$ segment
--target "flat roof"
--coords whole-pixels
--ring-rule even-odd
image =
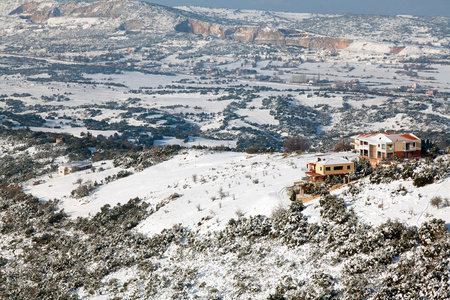
[[[69,162],[71,163],[67,163],[59,167],[85,167],[93,165],[89,162]]]
[[[313,162],[311,162],[315,164],[326,165],[350,164],[354,162],[352,161],[351,161],[345,157],[340,157],[336,158],[332,157],[334,158],[318,158]]]

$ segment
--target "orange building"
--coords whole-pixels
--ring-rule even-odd
[[[308,162],[308,172],[305,172],[306,178],[309,181],[317,182],[324,181],[327,176],[332,177],[337,176],[344,177],[350,173],[355,171],[355,163],[343,157],[337,158],[317,158],[317,160],[313,162]]]

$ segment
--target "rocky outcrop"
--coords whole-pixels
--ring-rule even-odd
[[[319,49],[346,49],[354,40],[342,38],[324,37],[311,34],[299,30],[291,29],[275,29],[263,27],[251,26],[242,26],[226,27],[218,24],[210,23],[193,19],[188,19],[178,24],[174,29],[180,32],[187,32],[197,34],[213,36],[220,39],[226,39],[244,42],[248,42],[264,44],[271,44],[283,46],[288,45],[300,46],[308,48]]]
[[[62,9],[65,13],[65,14],[69,15],[73,17],[93,17],[114,18],[118,18],[123,12],[125,8],[125,2],[122,0],[118,0],[114,1],[101,1],[97,2],[87,5],[71,9],[76,4],[72,3],[64,6]]]
[[[123,12],[125,4],[124,0],[116,0],[112,1],[101,1],[88,4],[84,3],[70,2],[61,3],[53,2],[32,2],[24,4],[11,12],[10,15],[18,14],[27,16],[28,19],[36,23],[41,23],[46,21],[50,18],[59,16],[82,17],[92,17],[115,18],[119,17]]]
[[[139,30],[145,26],[146,25],[142,22],[134,20],[123,23],[123,24],[120,25],[118,29],[120,30],[131,31]]]
[[[35,2],[31,2],[22,5],[17,8],[9,13],[9,15],[20,14],[29,14],[33,12],[38,8],[39,4],[40,3]]]
[[[189,19],[191,20],[186,20],[177,25],[176,24],[175,30],[181,32],[188,32],[197,34],[208,35],[212,35],[222,39],[226,36],[225,32],[226,31],[221,29],[220,25]]]
[[[39,23],[47,20],[52,17],[59,16],[62,14],[58,7],[45,7],[45,9],[40,9],[40,3],[35,2],[31,2],[22,5],[16,9],[9,13],[9,15],[19,14],[22,15],[26,15],[31,22]]]

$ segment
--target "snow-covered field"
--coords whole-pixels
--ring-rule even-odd
[[[97,171],[80,171],[61,177],[45,178],[45,183],[34,185],[28,181],[26,190],[44,200],[61,199],[60,207],[73,217],[94,215],[106,204],[113,206],[119,203],[125,204],[131,198],[138,197],[151,204],[154,209],[157,205],[161,208],[138,226],[138,231],[147,234],[159,233],[163,229],[179,224],[200,232],[224,228],[230,218],[262,214],[269,215],[279,206],[286,207],[291,203],[285,189],[303,178],[307,162],[317,157],[346,157],[356,160],[356,155],[352,153],[327,153],[296,155],[269,154],[259,155],[231,152],[213,152],[202,150],[187,150],[170,160],[151,167],[124,178],[100,186],[90,195],[78,200],[69,195],[75,187],[78,179],[95,181],[99,183],[107,177],[118,173],[122,169],[113,167],[111,162],[95,164]],[[411,226],[418,225],[432,218],[440,218],[450,223],[450,206],[438,209],[430,205],[430,199],[434,196],[448,197],[450,193],[450,178],[421,188],[414,187],[411,181],[396,181],[390,184],[373,185],[363,179],[355,185],[361,186],[362,192],[355,197],[343,194],[347,187],[336,190],[331,193],[341,195],[363,221],[374,225],[378,225],[388,220],[398,220]],[[312,221],[321,221],[319,200],[315,199],[307,203],[305,213]],[[404,187],[406,192],[399,193],[400,187]],[[104,170],[98,171],[101,166]]]
[[[102,74],[86,75],[94,84],[28,81],[25,76],[15,75],[4,75],[0,77],[0,90],[7,91],[7,96],[24,104],[23,113],[36,113],[47,121],[40,127],[30,126],[35,131],[67,132],[78,136],[89,131],[96,135],[110,136],[118,131],[106,128],[102,131],[86,127],[82,120],[90,118],[97,121],[123,122],[135,126],[157,127],[164,126],[172,114],[198,126],[201,131],[211,130],[227,134],[234,128],[244,127],[261,128],[265,126],[274,126],[279,134],[284,134],[286,129],[280,122],[281,113],[275,112],[276,108],[263,106],[264,100],[270,97],[293,97],[292,105],[305,106],[320,112],[320,106],[328,106],[332,108],[330,112],[331,124],[322,126],[319,131],[341,130],[342,119],[340,110],[345,102],[362,112],[367,107],[380,111],[390,99],[399,103],[404,99],[421,105],[421,113],[446,120],[449,116],[445,114],[447,104],[443,97],[431,97],[413,102],[408,95],[399,95],[397,99],[386,96],[347,93],[321,92],[318,87],[305,84],[290,83],[294,74],[302,74],[307,78],[319,77],[334,82],[343,82],[358,79],[361,85],[371,88],[393,88],[418,84],[424,89],[437,89],[442,93],[448,92],[450,88],[448,83],[449,65],[434,66],[435,70],[427,72],[419,72],[419,78],[413,78],[395,72],[401,67],[397,64],[375,65],[358,62],[342,63],[334,62],[304,63],[298,68],[293,70],[285,68],[284,75],[280,75],[286,83],[261,82],[244,79],[221,82],[185,75],[169,76],[128,72],[106,76]],[[404,115],[409,110],[405,106],[402,111],[385,119],[370,123],[358,116],[353,119],[344,119],[349,131],[365,131],[369,128],[403,130],[411,130],[415,129],[428,130],[436,127],[433,122],[419,124],[418,120],[410,120]],[[255,94],[256,98],[244,103],[241,95],[233,95],[233,90],[238,90],[242,88]],[[428,108],[423,111],[423,102],[444,105],[439,108],[425,104]],[[11,110],[10,104],[1,100],[0,108]],[[36,103],[47,107],[36,112]],[[100,109],[99,113],[91,117],[92,110]],[[292,89],[302,89],[306,91],[298,94]],[[30,93],[30,97],[21,97],[21,93]],[[150,113],[144,119],[141,114],[146,111]],[[269,86],[272,90],[255,90]],[[205,92],[201,91],[208,88],[218,89]],[[110,82],[124,86],[109,86]],[[33,76],[45,78],[46,74]],[[269,74],[273,71],[258,70]],[[116,108],[108,104],[116,102]],[[379,114],[373,111],[374,118]],[[443,121],[444,128],[449,125]],[[428,80],[429,75],[435,79]],[[57,97],[65,97],[62,101]],[[239,106],[233,104],[240,101]],[[230,139],[236,138],[230,135]]]
[[[142,232],[155,233],[179,223],[193,228],[204,229],[222,228],[230,218],[236,217],[236,211],[241,211],[244,215],[271,214],[272,210],[279,205],[287,206],[289,202],[285,189],[303,177],[306,169],[306,160],[317,155],[293,156],[286,157],[280,154],[266,155],[249,155],[245,153],[225,152],[212,152],[200,150],[189,150],[169,160],[129,176],[99,187],[92,195],[81,199],[72,198],[69,193],[76,187],[75,183],[79,178],[99,182],[106,177],[117,173],[121,168],[113,168],[111,161],[104,165],[93,165],[106,169],[102,172],[82,171],[59,177],[47,178],[45,183],[33,186],[29,183],[28,191],[44,200],[62,199],[60,206],[73,217],[95,214],[105,204],[115,205],[119,202],[123,204],[133,197],[140,197],[154,206],[162,202],[168,202],[159,211],[155,213],[139,227]],[[328,154],[335,156],[347,156],[354,157],[354,154],[347,153],[343,154]],[[181,196],[168,201],[174,193]],[[199,222],[205,223],[198,227]],[[206,218],[210,220],[202,222]]]

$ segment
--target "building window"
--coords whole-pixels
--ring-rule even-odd
[[[414,148],[416,147],[416,143],[414,141],[412,144],[413,149]]]
[[[410,146],[411,144],[410,143],[406,143],[405,147],[406,145],[406,150],[410,150]]]
[[[334,168],[335,172],[337,170],[343,170],[343,166],[335,166]]]
[[[351,168],[349,164],[347,167],[347,170],[350,170]]]
[[[377,153],[377,158],[382,158],[381,153],[379,150]]]
[[[385,150],[386,149],[386,145],[384,144],[381,145],[382,150]]]
[[[326,167],[326,171],[330,171],[330,167]]]
[[[320,171],[322,171],[322,167],[320,167]]]

